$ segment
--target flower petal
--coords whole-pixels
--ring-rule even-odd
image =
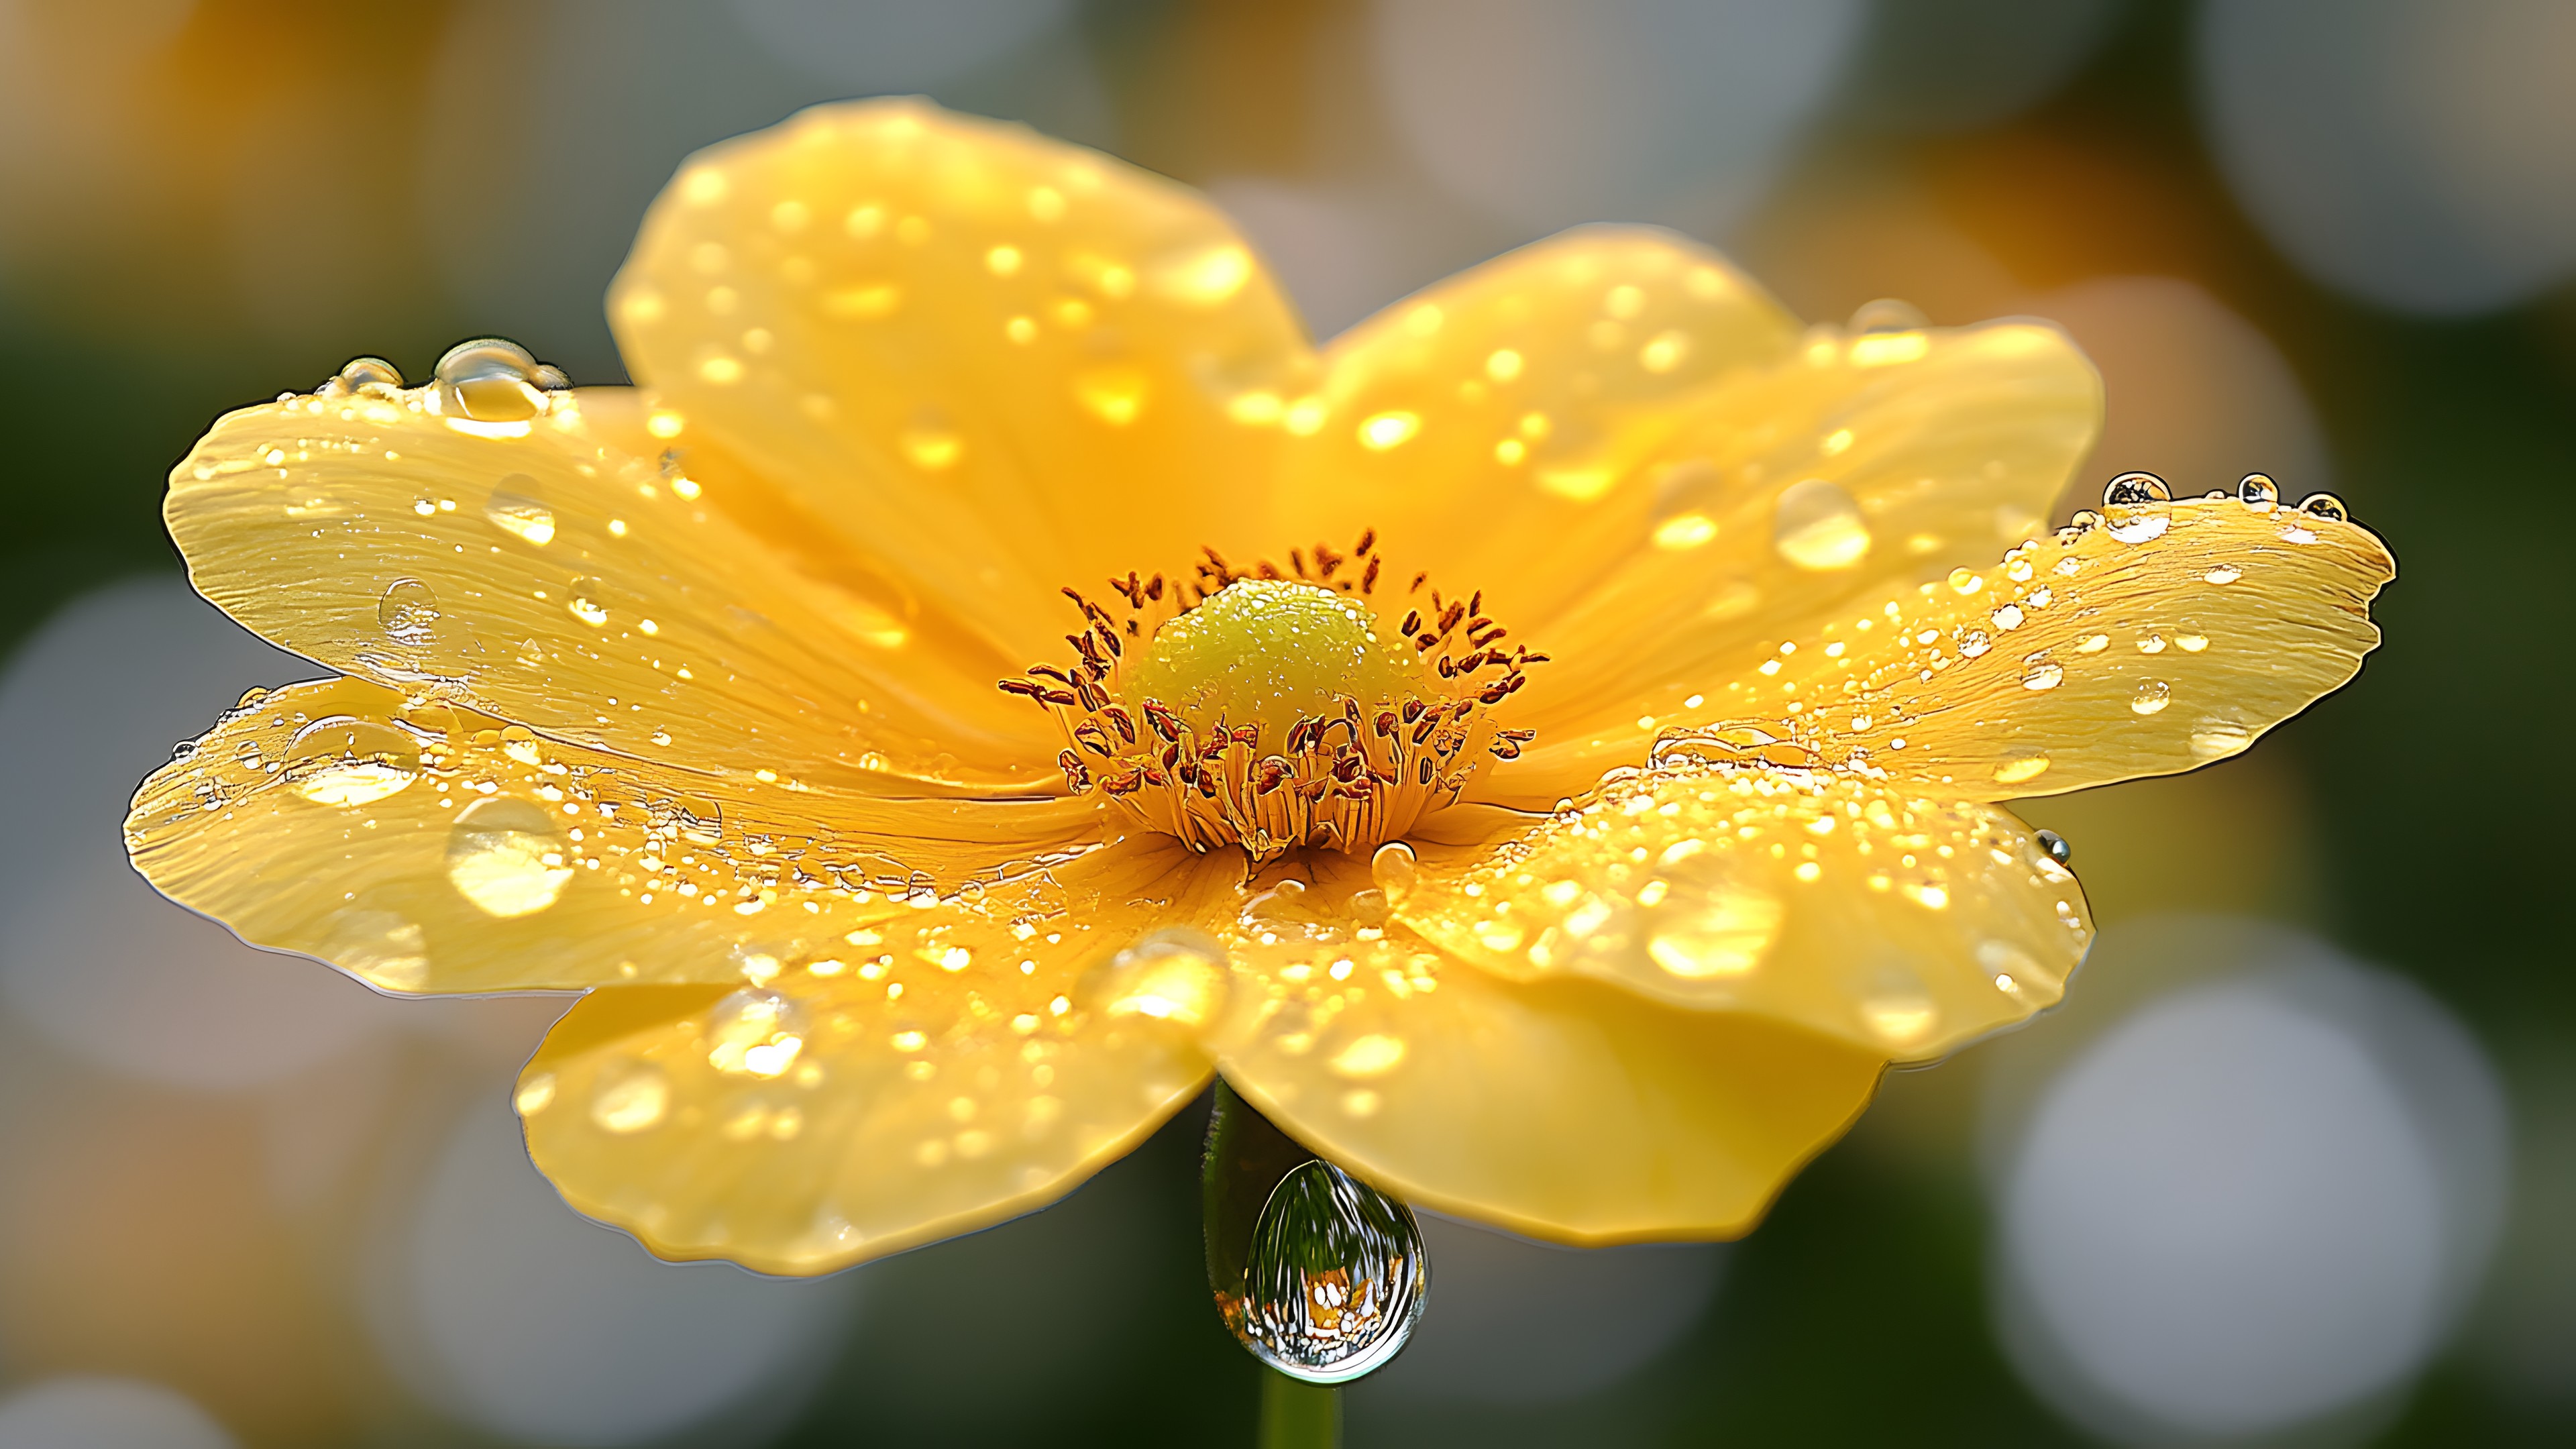
[[[1580,1244],[1737,1235],[1750,1229],[1789,1175],[1847,1128],[1873,1093],[1883,1055],[1745,1014],[1677,1010],[1592,981],[1515,982],[1463,965],[1404,932],[1295,931],[1253,915],[1224,933],[1238,975],[1234,1008],[1217,1041],[1220,1072],[1258,1108],[1306,1144],[1412,1201],[1552,1240]]]
[[[1860,761],[1896,781],[1987,800],[2060,792],[2191,768],[2241,752],[2264,731],[2350,679],[2380,637],[2368,603],[2395,572],[2383,542],[2327,504],[2323,514],[2213,498],[2112,509],[2109,518],[2013,549],[2000,565],[1889,595],[1790,639],[1772,663],[1711,694],[1710,717],[1772,721],[1770,731],[1833,762]]]
[[[576,1209],[628,1229],[666,1258],[727,1258],[764,1272],[810,1275],[973,1229],[1046,1205],[1128,1150],[1201,1089],[1210,1067],[1195,1030],[1220,1001],[1226,978],[1213,946],[1121,951],[1155,922],[1203,913],[1210,895],[1230,894],[1240,861],[1187,856],[1160,842],[1115,847],[1076,866],[885,922],[869,956],[828,976],[794,970],[762,988],[606,988],[574,1005],[524,1071],[518,1097],[533,1158]],[[1163,989],[1144,1010],[1130,980],[1141,959]]]
[[[438,690],[474,707],[598,749],[742,773],[765,769],[810,783],[870,788],[1051,786],[1056,740],[1043,719],[993,687],[1018,661],[952,648],[899,600],[871,592],[867,580],[805,573],[738,524],[693,481],[602,442],[584,416],[596,407],[611,424],[632,405],[624,390],[553,396],[542,414],[498,425],[439,413],[436,388],[345,397],[296,397],[227,414],[174,472],[164,513],[201,592],[265,638],[336,668],[401,688]]]
[[[699,152],[654,205],[612,292],[611,317],[632,370],[660,393],[682,449],[705,435],[783,484],[855,554],[879,558],[1011,650],[1046,649],[1070,617],[1056,590],[1138,570],[1185,570],[1203,543],[1234,547],[1269,484],[1282,399],[1302,395],[1314,366],[1299,323],[1255,256],[1222,216],[1193,192],[1113,159],[1008,125],[952,114],[916,99],[815,107],[779,126]]]
[[[1395,906],[1395,919],[1443,950],[1514,981],[1588,975],[1676,1007],[1769,1016],[1895,1059],[1927,1060],[2055,1003],[2091,939],[2083,897],[2072,876],[2013,816],[1994,806],[1923,796],[1851,773],[1683,763],[1656,772],[1615,774],[1593,797],[1463,867],[1425,865]]]
[[[1596,226],[1574,229],[1478,266],[1379,313],[1330,345],[1323,393],[1286,420],[1306,441],[1288,451],[1281,534],[1300,544],[1375,527],[1398,565],[1418,561],[1461,597],[1483,589],[1500,617],[1525,634],[1639,546],[1633,478],[1725,381],[1787,354],[1798,323],[1718,254],[1657,228]]]
[[[128,820],[128,843],[139,870],[173,900],[223,921],[252,944],[314,955],[390,992],[473,992],[637,982],[740,982],[813,960],[850,958],[846,934],[939,897],[1040,870],[1096,846],[1102,827],[1096,803],[903,800],[689,772],[554,742],[490,716],[412,699],[362,680],[340,679],[254,694],[143,785]]]
[[[1775,367],[1737,377],[1702,403],[1610,504],[1630,551],[1561,615],[1520,632],[1552,662],[1532,672],[1513,722],[1540,734],[1521,762],[1480,787],[1494,798],[1541,805],[1578,792],[1613,764],[1640,764],[1655,733],[1681,720],[1719,717],[1688,703],[1751,671],[1781,637],[1795,637],[1890,587],[1939,577],[2035,530],[2094,436],[2102,413],[2099,381],[2089,363],[2062,333],[2041,323],[2001,322],[1966,328],[1847,334],[1820,327]]]

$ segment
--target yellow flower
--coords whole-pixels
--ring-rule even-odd
[[[1414,1201],[1569,1243],[1733,1235],[1864,1106],[1885,1063],[1930,1059],[2056,1001],[2090,933],[2073,877],[1997,800],[2186,768],[2233,753],[2357,669],[2388,554],[2328,501],[2165,500],[2144,482],[2074,528],[2024,542],[2092,441],[2101,411],[2096,374],[2056,329],[2032,322],[1853,333],[1798,324],[1719,257],[1659,231],[1590,227],[1517,251],[1397,306],[1317,353],[1247,244],[1195,194],[1101,156],[906,100],[826,107],[696,156],[653,208],[609,305],[639,389],[553,387],[506,344],[461,349],[420,389],[362,362],[322,390],[227,415],[175,472],[166,515],[199,587],[241,622],[347,676],[253,695],[143,787],[129,826],[135,860],[161,889],[262,944],[315,955],[395,993],[584,989],[520,1081],[533,1156],[573,1203],[669,1254],[815,1273],[1041,1207],[1132,1146],[1220,1072],[1261,1110],[1332,1159]]]

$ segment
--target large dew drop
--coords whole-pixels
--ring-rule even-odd
[[[505,533],[534,545],[542,546],[551,543],[557,532],[555,514],[539,496],[539,485],[526,474],[512,474],[500,481],[487,501],[484,509],[487,520]]]
[[[545,410],[546,402],[538,386],[541,369],[527,350],[507,340],[486,338],[458,344],[441,357],[434,370],[441,412],[483,423],[524,421]]]
[[[485,914],[503,918],[525,917],[554,905],[574,874],[569,842],[540,804],[519,797],[499,796],[480,800],[461,813],[451,828],[446,857],[447,875],[456,889]]]
[[[1253,1355],[1285,1375],[1312,1383],[1346,1383],[1385,1365],[1403,1347],[1424,1307],[1429,1279],[1419,1227],[1409,1209],[1299,1146],[1219,1083],[1203,1175],[1207,1256],[1212,1292],[1228,1327]]]
[[[431,636],[441,613],[437,598],[430,586],[418,579],[405,577],[394,580],[380,596],[377,611],[378,624],[390,638],[408,644],[423,642]]]
[[[1840,485],[1824,479],[1808,479],[1783,490],[1775,506],[1774,541],[1776,551],[1793,566],[1812,571],[1838,570],[1859,563],[1868,553],[1874,541],[1857,503]]]
[[[335,715],[309,724],[297,732],[289,747],[284,777],[295,794],[321,805],[355,807],[382,800],[409,786],[419,777],[420,751],[409,735],[386,723]]]

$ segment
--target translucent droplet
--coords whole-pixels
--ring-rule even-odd
[[[2205,762],[2227,757],[2241,752],[2251,745],[2252,732],[2239,722],[2212,719],[2205,721],[2189,736],[2189,744],[2194,757]]]
[[[1778,898],[1746,886],[1722,885],[1694,893],[1657,913],[1644,947],[1650,960],[1663,971],[1688,981],[1747,975],[1761,964],[1780,932],[1787,913]]]
[[[2130,707],[2134,713],[2142,716],[2153,715],[2165,709],[2170,702],[2171,692],[2169,685],[2160,680],[2149,679],[2139,684],[2132,697]]]
[[[1404,899],[1415,887],[1418,876],[1418,861],[1411,847],[1399,841],[1381,845],[1371,858],[1372,879],[1391,905],[1401,905]]]
[[[2278,489],[2273,479],[2261,473],[2248,473],[2240,482],[2237,491],[2238,501],[2258,512],[2271,512],[2277,507]]]
[[[2041,691],[2052,689],[2062,682],[2065,676],[2065,670],[2055,662],[2043,659],[2029,664],[2021,681],[2022,685],[2026,690]]]
[[[749,989],[732,992],[707,1011],[705,1034],[709,1065],[729,1074],[774,1079],[784,1074],[802,1052],[802,1013],[790,999],[777,991]]]
[[[487,338],[460,343],[441,357],[434,371],[442,411],[483,422],[509,422],[526,420],[543,411],[547,403],[535,383],[539,368],[532,355],[516,344],[503,339]]]
[[[609,618],[609,612],[604,603],[605,590],[601,581],[595,577],[584,576],[574,579],[571,584],[571,596],[567,602],[567,610],[583,622],[594,627],[604,626]]]
[[[2045,752],[2031,751],[2008,756],[1994,767],[1993,774],[1997,782],[2005,784],[2018,784],[2037,778],[2051,767],[2051,759]]]
[[[648,1062],[636,1062],[603,1072],[593,1091],[589,1112],[592,1122],[607,1132],[623,1135],[646,1131],[660,1124],[667,1114],[671,1095],[667,1078],[660,1068]]]
[[[284,777],[295,794],[322,805],[353,807],[380,801],[404,789],[419,777],[419,747],[409,735],[387,723],[336,715],[316,721],[299,730],[290,743]]]
[[[1899,299],[1881,298],[1863,304],[1853,312],[1846,326],[1847,331],[1856,334],[1911,331],[1929,327],[1929,319],[1918,307]]]
[[[495,917],[515,918],[540,912],[556,902],[574,875],[571,847],[546,810],[535,802],[509,795],[483,798],[465,809],[451,826],[446,854],[446,872],[453,886],[480,910]]]
[[[540,499],[537,481],[525,474],[511,474],[500,481],[485,503],[485,518],[503,531],[532,544],[542,546],[551,542],[556,533],[556,521],[552,510]]]
[[[360,357],[351,360],[319,390],[323,396],[345,396],[355,393],[380,393],[400,389],[404,383],[401,374],[390,362],[375,357]]]
[[[1390,1361],[1409,1337],[1427,1299],[1428,1273],[1419,1228],[1409,1208],[1297,1145],[1219,1082],[1203,1169],[1207,1258],[1212,1292],[1225,1324],[1254,1356],[1285,1375],[1310,1383],[1342,1383],[1363,1376]]]
[[[2060,835],[2053,831],[2043,829],[2036,832],[2035,840],[2051,860],[2061,866],[2067,866],[2071,861],[2071,845]]]
[[[2348,520],[2348,511],[2342,500],[2330,493],[2320,492],[2309,495],[2300,505],[2300,511],[2315,517],[2338,521]]]
[[[2241,579],[2243,575],[2242,569],[2234,565],[2220,565],[2207,570],[2204,575],[2205,581],[2214,585],[2226,585]]]
[[[388,585],[378,601],[377,614],[379,623],[387,635],[402,643],[417,643],[429,638],[441,613],[436,595],[429,585],[416,578],[399,578]]]
[[[1871,549],[1872,537],[1857,502],[1840,485],[1824,479],[1808,479],[1783,490],[1775,505],[1774,547],[1785,560],[1801,569],[1824,571],[1847,568],[1861,561]]]
[[[2171,498],[2170,490],[2162,479],[2150,473],[2132,472],[2117,476],[2105,486],[2102,500],[2105,507],[2133,507],[2153,502],[2167,501]]]
[[[1940,1013],[1937,1003],[1912,974],[1899,972],[1882,980],[1860,1003],[1861,1022],[1875,1035],[1892,1046],[1903,1047],[1923,1040],[1938,1024]]]
[[[1226,952],[1214,939],[1194,930],[1179,928],[1151,933],[1095,968],[1077,993],[1084,1006],[1111,1019],[1139,1018],[1170,1023],[1193,1031],[1211,1024],[1225,1008],[1231,985]]]

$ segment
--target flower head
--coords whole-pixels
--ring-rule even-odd
[[[2176,502],[2142,480],[2054,535],[2038,524],[2097,430],[2097,378],[2051,326],[1805,330],[1719,257],[1656,230],[1585,228],[1496,259],[1315,350],[1246,243],[1191,192],[1094,154],[906,100],[826,107],[696,156],[653,208],[610,304],[638,388],[565,388],[506,343],[459,348],[421,388],[363,361],[320,390],[227,415],[175,472],[166,514],[199,588],[245,624],[344,676],[251,696],[143,787],[129,826],[136,861],[157,886],[262,944],[315,955],[392,992],[584,989],[524,1074],[518,1098],[533,1154],[573,1203],[672,1255],[815,1273],[1042,1206],[1130,1147],[1221,1072],[1266,1115],[1352,1171],[1419,1202],[1570,1242],[1736,1234],[1862,1108],[1887,1062],[1930,1059],[2056,1001],[2090,936],[2080,891],[2052,848],[1994,802],[2181,769],[2231,754],[2357,669],[2389,556],[2329,500],[2286,510],[2267,491]]]

